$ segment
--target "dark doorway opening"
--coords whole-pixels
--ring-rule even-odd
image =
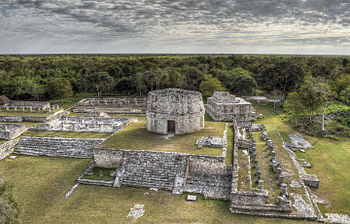
[[[175,133],[175,121],[171,120],[168,120],[168,133]]]

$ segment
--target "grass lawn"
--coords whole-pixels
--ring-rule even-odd
[[[27,128],[31,128],[30,127],[42,124],[42,122],[0,122],[2,124],[24,124]]]
[[[181,153],[202,154],[209,155],[218,156],[222,154],[222,148],[214,148],[204,147],[199,150],[195,144],[196,139],[201,137],[210,135],[215,136],[222,137],[225,129],[225,123],[221,122],[205,122],[205,128],[197,132],[190,134],[182,135],[178,135],[171,137],[167,139],[165,135],[160,135],[146,131],[146,121],[140,119],[139,122],[133,122],[113,136],[103,143],[102,143],[101,147],[110,148],[143,150],[158,151],[177,152]]]
[[[25,131],[21,136],[41,137],[57,137],[76,138],[106,138],[110,136],[112,134],[108,133],[102,133],[82,132],[64,132],[58,131],[60,132],[52,131]]]
[[[233,143],[234,139],[233,138],[234,134],[233,127],[231,123],[230,122],[228,126],[227,137],[227,146],[226,155],[225,164],[228,165],[232,165],[233,148]]]
[[[9,140],[1,140],[0,138],[0,144],[2,144],[8,141]]]
[[[25,224],[35,224],[57,223],[61,224],[82,223],[86,224],[113,223],[165,223],[201,223],[205,224],[228,223],[232,224],[239,223],[310,223],[296,220],[278,219],[272,219],[231,214],[228,209],[229,202],[220,200],[205,200],[200,196],[197,202],[187,202],[184,195],[176,196],[164,191],[153,192],[143,188],[132,188],[126,187],[118,188],[80,185],[68,199],[64,198],[65,193],[75,184],[75,180],[82,172],[89,160],[40,157],[19,156],[14,160],[6,159],[0,162],[0,167],[7,182],[13,186],[12,190],[20,211],[19,217],[21,222]],[[129,211],[136,204],[144,204],[145,214],[137,220],[133,220],[127,216]],[[151,194],[143,195],[147,191]]]
[[[317,175],[320,181],[320,185],[319,189],[311,189],[313,193],[326,201],[326,204],[319,206],[322,212],[328,212],[350,214],[350,167],[349,163],[350,159],[350,138],[340,138],[336,140],[335,139],[309,136],[305,134],[302,134],[316,149],[310,149],[305,153],[297,153],[302,158],[306,158],[311,163],[312,167],[309,171],[306,167],[305,170],[309,173],[313,173]],[[289,133],[299,133],[287,123],[282,121],[276,113],[271,109],[258,103],[255,107],[259,113],[264,114],[264,119],[256,121],[259,123],[264,123],[268,130],[273,141],[278,141],[276,135],[273,131],[275,124],[283,136],[285,136]],[[278,158],[279,159],[286,155],[276,153]]]

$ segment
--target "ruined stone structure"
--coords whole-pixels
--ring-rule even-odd
[[[87,98],[82,100],[78,102],[76,106],[73,107],[73,112],[82,113],[86,113],[98,111],[107,113],[112,114],[124,114],[122,113],[140,114],[145,113],[146,103],[147,102],[146,98],[128,98]]]
[[[33,101],[27,101],[13,100],[8,101],[4,101],[8,103],[3,103],[0,108],[7,110],[12,109],[16,111],[21,109],[24,110],[24,109],[29,110],[43,110],[50,109],[50,104],[49,102]]]
[[[239,123],[243,123],[257,120],[257,115],[252,105],[248,102],[243,99],[230,94],[227,92],[219,92],[215,91],[213,95],[214,96],[207,98],[206,111],[213,120],[218,121],[231,121],[235,120]]]
[[[18,143],[15,148],[14,152],[18,154],[37,156],[63,157],[70,158],[93,158],[93,151],[94,147],[101,143],[105,139],[94,138],[96,139],[78,138],[74,138],[52,137],[21,137]]]
[[[18,136],[23,133],[23,132],[27,130],[26,126],[23,124],[0,124],[0,139],[7,139],[7,140],[16,138]]]
[[[147,130],[154,133],[163,134],[171,133],[178,134],[186,134],[198,131],[204,128],[204,116],[205,112],[201,92],[169,88],[171,89],[157,90],[149,92],[146,112],[147,124]]]
[[[2,105],[10,103],[10,99],[4,95],[1,95],[0,98],[0,105]]]
[[[87,132],[108,133],[113,133],[119,130],[132,121],[131,119],[127,118],[114,118],[92,117],[78,117],[64,116],[59,119],[49,121],[36,127],[31,128],[31,130],[48,131],[57,131],[80,132]]]
[[[8,156],[13,153],[15,147],[20,139],[21,138],[18,138],[11,140],[4,143],[0,145],[0,160],[2,160],[6,158]]]

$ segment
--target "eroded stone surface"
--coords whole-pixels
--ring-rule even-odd
[[[302,148],[306,149],[310,148],[310,149],[314,147],[301,135],[297,134],[288,134],[289,137],[292,143],[293,147],[298,148]]]
[[[350,216],[348,215],[340,214],[330,213],[326,213],[324,214],[328,217],[324,220],[327,222],[332,223],[349,224],[350,224]]]
[[[132,208],[131,208],[129,213],[128,213],[127,217],[131,217],[137,219],[143,216],[145,212],[144,207],[144,205],[142,204],[137,204]]]
[[[146,111],[147,125],[147,130],[158,134],[167,134],[173,132],[176,134],[186,134],[198,131],[204,128],[204,116],[205,112],[201,92],[193,91],[168,88],[170,89],[158,90],[149,92]]]
[[[312,205],[306,202],[305,201],[302,197],[301,195],[293,193],[290,194],[294,200],[293,206],[297,211],[305,216],[316,216],[315,212]]]

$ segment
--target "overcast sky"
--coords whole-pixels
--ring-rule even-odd
[[[333,54],[350,55],[350,0],[195,0],[0,0],[0,54],[13,53],[265,53],[288,54]]]

